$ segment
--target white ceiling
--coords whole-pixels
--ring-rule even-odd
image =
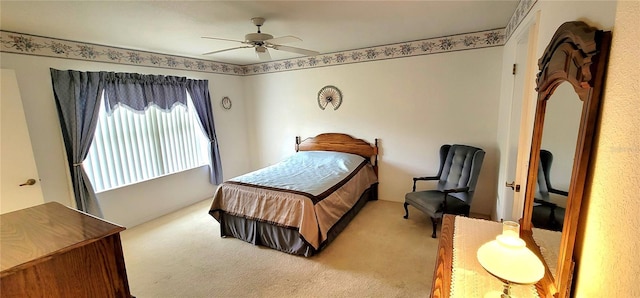
[[[382,45],[506,27],[517,5],[518,0],[498,1],[494,0],[452,1],[11,1],[1,0],[0,5],[0,26],[2,30],[83,42],[190,57],[243,65],[261,62],[252,49],[242,49],[205,56],[201,53],[239,46],[234,42],[201,39],[206,36],[243,40],[245,34],[256,32],[256,27],[249,21],[253,16],[267,18],[261,32],[271,34],[275,37],[290,35],[300,37],[303,41],[286,45],[328,53]],[[300,55],[280,51],[270,50],[273,60],[292,58]]]

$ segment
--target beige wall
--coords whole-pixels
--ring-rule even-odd
[[[93,62],[5,53],[0,54],[0,67],[15,70],[21,94],[27,122],[45,202],[56,201],[69,206],[74,205],[70,187],[69,177],[61,132],[51,85],[50,68],[79,70],[84,71],[109,71],[186,76],[192,78],[209,80],[216,127],[223,163],[224,177],[229,178],[247,172],[249,168],[247,141],[247,128],[244,110],[242,81],[242,77],[155,68]],[[128,227],[135,225],[212,196],[216,186],[210,184],[207,169],[201,168],[97,194],[106,219]],[[229,96],[233,101],[233,108],[227,111],[222,109],[218,101],[224,96]],[[167,187],[167,185],[180,185],[180,187]]]
[[[640,72],[640,28],[638,18],[640,14],[640,1],[618,1],[612,44],[599,129],[597,133],[595,165],[591,179],[591,187],[587,190],[586,199],[587,203],[583,210],[583,229],[579,233],[576,256],[578,259],[576,297],[640,297],[640,259],[638,255],[640,248],[640,158]]]
[[[324,132],[342,132],[373,142],[375,138],[380,138],[380,199],[400,202],[411,188],[413,176],[436,175],[439,164],[439,146],[449,143],[460,143],[478,146],[487,151],[471,211],[488,215],[495,204],[498,153],[496,139],[502,47],[489,48],[447,53],[278,73],[246,77],[245,85],[252,152],[254,157],[252,167],[257,168],[271,164],[294,152],[294,136],[311,137]],[[324,85],[334,85],[341,89],[344,99],[341,107],[335,111],[331,108],[320,110],[316,100],[317,93]]]

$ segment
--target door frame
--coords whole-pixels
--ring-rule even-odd
[[[514,192],[514,201],[510,216],[514,219],[521,219],[524,209],[524,198],[525,188],[527,181],[535,112],[537,100],[536,86],[537,62],[538,58],[537,48],[540,19],[540,11],[537,11],[529,22],[523,26],[524,30],[516,37],[519,42],[527,33],[527,49],[526,64],[523,70],[523,89],[518,142],[518,152],[516,162],[515,178],[514,179],[516,185],[520,185],[520,192]]]

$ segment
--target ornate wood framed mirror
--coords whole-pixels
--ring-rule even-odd
[[[538,95],[526,188],[524,212],[521,224],[522,234],[530,247],[545,261],[546,275],[537,285],[538,290],[542,297],[568,297],[571,286],[574,265],[573,254],[587,172],[592,153],[592,145],[598,117],[604,81],[604,75],[610,46],[611,34],[591,27],[582,21],[563,23],[557,30],[539,61],[539,70],[536,88]]]

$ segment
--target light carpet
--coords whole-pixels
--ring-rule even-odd
[[[122,232],[123,247],[129,283],[132,294],[139,298],[152,297],[429,297],[438,241],[431,238],[431,222],[424,214],[410,207],[410,218],[405,221],[402,203],[383,201],[372,201],[367,204],[340,235],[318,255],[308,258],[297,256],[250,244],[234,238],[220,238],[219,223],[207,213],[211,200],[206,200]]]

